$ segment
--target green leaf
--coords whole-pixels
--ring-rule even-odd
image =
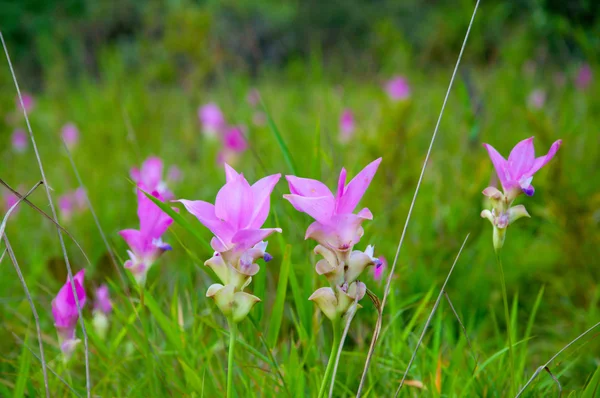
[[[267,117],[267,121],[271,131],[273,133],[281,151],[285,161],[287,164],[292,174],[296,175],[297,173],[293,160],[286,144],[277,127],[274,122],[268,109],[265,103],[261,98],[261,102],[264,111]]]
[[[284,310],[286,296],[291,264],[291,254],[292,248],[290,244],[286,245],[284,253],[278,281],[276,297],[271,316],[269,327],[268,338],[269,346],[274,347],[277,343],[281,326]]]
[[[13,398],[20,398],[25,396],[24,393],[27,382],[29,378],[29,373],[31,362],[31,354],[27,347],[28,341],[28,336],[27,336],[22,346],[22,351],[20,356],[18,372],[17,378],[14,389],[13,394]]]

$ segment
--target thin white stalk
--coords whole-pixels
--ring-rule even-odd
[[[381,312],[383,312],[390,290],[391,281],[392,281],[400,252],[404,241],[407,229],[423,178],[439,128],[454,80],[457,73],[468,38],[473,24],[480,0],[477,0],[471,18],[463,43],[449,83],[441,109],[426,155],[412,200],[403,229],[391,269],[388,276],[384,293],[381,305]],[[372,356],[374,352],[378,336],[374,334],[370,345],[361,379],[357,393],[357,398],[360,398]]]
[[[50,206],[53,219],[58,224],[56,210],[51,195],[50,190],[41,159],[35,140],[19,86],[8,51],[4,38],[0,31],[0,38],[7,60],[11,74],[19,99],[27,127],[44,185],[48,202]],[[59,227],[57,231],[68,274],[71,287],[73,292],[82,330],[85,352],[86,386],[87,397],[91,398],[91,389],[89,361],[89,354],[88,339],[79,298],[78,298],[72,271],[61,230]]]
[[[406,378],[423,340],[427,330],[445,292],[446,286],[460,257],[461,254],[469,237],[469,234],[467,234],[459,250],[450,270],[449,271],[431,312],[423,328],[422,332],[408,364],[401,381],[395,394],[395,397],[398,397],[400,391],[405,382]]]
[[[552,378],[558,385],[559,391],[562,391],[562,388],[557,378],[551,372],[548,367],[559,355],[598,326],[600,326],[600,321],[594,325],[581,334],[571,341],[553,356],[545,363],[541,366],[537,368],[535,372],[525,385],[521,389],[517,394],[516,398],[520,397],[524,391],[543,370],[545,370],[549,373]]]
[[[25,280],[23,276],[7,236],[4,234],[4,240],[6,247],[6,251],[7,251],[19,278],[33,314],[36,327],[38,341],[40,353],[40,361],[41,361],[46,397],[50,398],[50,393],[47,372],[47,363],[46,365],[44,350],[42,336],[39,318],[36,308]]]
[[[16,203],[9,208],[3,219],[1,224],[0,225],[0,237],[1,239],[4,235],[6,226],[8,219],[10,216],[16,209],[19,205],[21,201],[22,201],[34,191],[37,187],[43,183],[44,182],[40,181],[34,185],[26,194],[25,196],[21,197],[19,197]]]
[[[472,356],[475,362],[473,370],[473,375],[478,367],[479,360],[479,356],[475,354],[475,352],[472,346],[465,327],[453,305],[447,292],[444,290],[444,294],[451,309],[461,328],[466,340]]]

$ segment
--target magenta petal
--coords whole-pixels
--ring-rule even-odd
[[[533,164],[535,157],[533,141],[533,137],[520,141],[512,150],[508,158],[508,166],[510,170],[511,177],[516,180],[519,180],[526,172],[530,170]]]
[[[289,194],[283,196],[298,210],[306,213],[316,220],[322,223],[327,224],[329,220],[333,215],[335,202],[332,196],[314,197],[306,197],[293,194]]]
[[[215,215],[219,218],[226,221],[235,228],[240,229],[247,227],[252,216],[254,207],[252,190],[249,184],[243,175],[239,175],[235,180],[226,183],[218,192],[215,203]]]
[[[316,197],[331,196],[333,199],[333,195],[327,186],[321,182],[317,180],[310,179],[293,176],[286,176],[289,186],[291,194],[307,197]]]
[[[249,249],[275,232],[281,233],[283,231],[279,228],[267,228],[265,229],[247,229],[238,231],[233,237],[232,241],[236,246],[236,250],[245,250]]]
[[[341,198],[338,198],[338,203],[336,211],[339,214],[352,213],[361,199],[372,180],[383,158],[378,158],[365,167],[361,172],[354,177],[346,187],[344,192]]]
[[[336,195],[336,203],[338,203],[342,197],[345,189],[345,184],[347,176],[347,172],[345,168],[342,168],[338,181],[338,185]]]
[[[533,176],[534,172],[535,173],[551,160],[556,154],[562,143],[562,140],[558,140],[553,143],[548,153],[544,156],[539,157],[535,159],[531,168],[527,174],[529,176]]]
[[[159,238],[168,228],[172,224],[173,220],[163,211],[149,198],[147,197],[145,193],[138,189],[138,215],[140,222],[140,231],[146,236],[152,238]],[[153,196],[162,201],[162,199],[158,193],[154,191]]]
[[[235,180],[239,175],[235,169],[225,162],[224,163],[225,172],[226,178],[226,182],[230,182]]]
[[[226,222],[215,216],[215,206],[207,202],[201,201],[193,201],[182,199],[178,200],[178,202],[182,203],[188,212],[197,217],[200,222],[222,241],[225,245],[229,243],[235,231],[233,227]]]
[[[155,190],[161,181],[162,179],[163,167],[163,163],[161,159],[157,157],[150,157],[142,164],[141,175],[141,180],[145,188],[149,190]]]
[[[132,167],[130,171],[130,176],[133,181],[137,184],[140,182],[141,178],[141,174],[140,170],[136,167]]]
[[[507,162],[491,145],[483,143],[483,146],[487,149],[488,153],[496,171],[496,173],[501,182],[502,186],[506,188],[508,181],[509,183],[509,178],[506,173],[507,167]]]
[[[133,252],[138,253],[144,253],[146,249],[146,243],[143,236],[140,231],[132,229],[126,229],[128,230],[123,230],[119,232],[121,236],[126,242]]]
[[[251,186],[253,196],[254,212],[248,228],[256,229],[260,228],[267,219],[270,208],[270,196],[274,188],[281,176],[281,174],[277,174],[268,176],[261,179]]]

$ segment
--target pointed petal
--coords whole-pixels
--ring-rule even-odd
[[[331,196],[333,199],[333,195],[327,186],[321,182],[317,180],[292,176],[287,175],[286,178],[290,189],[290,193],[293,194],[306,197],[316,197]]]
[[[508,210],[509,216],[509,225],[513,223],[515,221],[523,217],[527,217],[529,218],[530,216],[526,209],[523,205],[518,205],[513,207]]]
[[[234,181],[239,175],[235,169],[225,162],[224,165],[226,178],[226,182]]]
[[[279,228],[268,228],[266,229],[252,229],[240,230],[234,235],[232,239],[232,243],[236,244],[236,251],[240,250],[243,251],[249,249],[275,232],[281,233],[283,231]]]
[[[212,297],[220,290],[224,287],[222,284],[220,284],[216,283],[218,284],[213,284],[210,286],[209,287],[206,293],[206,297]]]
[[[323,287],[316,290],[309,298],[309,300],[314,301],[321,310],[328,318],[332,320],[337,319],[337,306],[338,302],[334,292],[332,288],[328,287]]]
[[[531,177],[535,173],[551,160],[555,155],[562,144],[562,140],[558,140],[553,143],[548,153],[544,156],[539,157],[535,159],[531,168],[527,174]]]
[[[259,298],[248,293],[244,292],[236,292],[234,295],[234,299],[232,311],[232,318],[235,323],[239,322],[243,320],[248,314],[255,304],[261,301]]]
[[[242,174],[231,181],[226,183],[218,192],[215,203],[215,215],[237,229],[247,228],[250,220],[252,216],[254,207],[252,190],[249,184]]]
[[[338,204],[336,210],[337,214],[352,213],[358,204],[372,180],[383,158],[378,158],[365,167],[361,172],[354,177],[347,186],[341,198],[338,199]]]
[[[207,266],[213,270],[219,279],[223,284],[229,284],[229,267],[224,261],[221,255],[215,255],[205,262],[204,265]]]
[[[496,171],[496,173],[503,187],[506,189],[509,181],[509,177],[507,173],[508,162],[490,145],[484,143],[483,146],[487,149],[488,153]]]
[[[142,164],[141,173],[141,181],[144,188],[150,191],[155,190],[161,181],[163,172],[163,163],[161,159],[157,157],[150,157]]]
[[[268,176],[261,179],[251,186],[253,197],[254,210],[249,227],[255,229],[260,228],[264,223],[268,216],[270,208],[270,196],[274,188],[281,176],[281,174],[277,174]]]
[[[491,223],[493,226],[494,224],[494,218],[491,211],[486,209],[487,210],[483,210],[480,214],[481,217],[484,218],[488,219]]]
[[[137,184],[139,184],[141,179],[141,173],[139,169],[140,168],[134,167],[130,169],[130,176],[133,181]]]
[[[147,243],[144,238],[140,231],[132,229],[126,229],[128,230],[123,230],[119,232],[121,236],[126,242],[132,251],[138,254],[143,254],[147,249]]]
[[[345,189],[345,185],[347,176],[347,172],[345,168],[342,168],[338,181],[338,185],[336,195],[336,203],[338,203],[342,197]]]
[[[172,223],[174,221],[140,190],[138,190],[138,215],[140,222],[140,230],[143,235],[150,238],[160,238],[161,236],[168,228]],[[163,201],[161,197],[156,191],[151,194],[158,199]]]
[[[512,179],[519,180],[524,174],[530,170],[533,164],[535,157],[533,141],[534,137],[529,138],[521,141],[514,147],[509,156],[508,161],[508,165]]]
[[[219,219],[215,214],[215,206],[205,201],[194,201],[181,199],[177,201],[184,205],[187,211],[193,215],[216,236],[221,240],[222,244],[227,245],[230,243],[235,231],[233,227],[223,220]]]
[[[297,210],[306,213],[316,220],[322,223],[327,224],[333,215],[335,204],[334,199],[332,195],[319,197],[306,197],[294,194],[288,194],[283,197],[288,200]]]

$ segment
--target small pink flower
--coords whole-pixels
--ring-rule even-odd
[[[342,112],[339,123],[340,133],[340,140],[342,143],[346,143],[350,141],[352,137],[355,130],[355,121],[353,113],[350,109],[346,109]]]
[[[258,105],[260,102],[260,93],[256,88],[252,88],[249,92],[247,96],[247,100],[250,105],[254,107]]]
[[[68,123],[62,127],[61,134],[63,140],[69,149],[70,150],[76,146],[79,140],[79,131],[76,126],[72,123]]]
[[[70,280],[68,278],[67,281],[60,290],[56,297],[52,302],[52,312],[61,345],[61,349],[66,357],[69,358],[74,350],[78,341],[75,337],[75,331],[77,323],[79,319],[79,314],[75,297]],[[78,301],[81,309],[86,305],[86,294],[84,286],[84,275],[85,271],[83,269],[74,276],[74,283]]]
[[[381,280],[384,270],[387,268],[388,264],[387,260],[384,256],[380,256],[378,259],[379,261],[375,266],[373,269],[373,278],[377,281]]]
[[[411,93],[411,89],[409,83],[403,76],[397,76],[392,79],[385,84],[385,89],[389,97],[394,101],[404,100],[410,97]]]
[[[70,220],[73,214],[75,207],[72,193],[67,193],[62,195],[58,199],[58,205],[61,217],[63,220],[68,221]]]
[[[18,197],[10,191],[6,190],[3,195],[5,208],[4,209],[5,213],[7,211],[19,201]],[[20,205],[13,210],[12,215],[14,215],[19,211]],[[19,186],[18,190],[21,192],[23,191],[23,187]]]
[[[182,177],[182,173],[180,169],[176,165],[172,165],[169,169],[167,175],[167,180],[170,182],[177,182],[181,181]]]
[[[490,144],[483,144],[487,150],[494,166],[499,179],[506,194],[510,191],[516,192],[510,197],[516,197],[521,191],[528,196],[533,196],[534,192],[534,188],[531,184],[534,174],[550,161],[554,157],[562,143],[561,139],[553,143],[549,151],[546,155],[536,158],[535,155],[533,142],[534,136],[520,142],[513,148],[507,160],[502,157]]]
[[[83,211],[83,210],[87,209],[87,195],[85,189],[81,187],[78,187],[72,194],[72,201],[75,209],[79,211]]]
[[[140,190],[137,191],[138,207],[137,213],[139,220],[140,226],[139,230],[129,229],[120,231],[119,233],[129,246],[128,252],[130,259],[125,262],[124,266],[131,271],[138,284],[142,287],[145,283],[148,270],[160,256],[165,251],[172,250],[170,245],[162,241],[162,236],[174,221],[165,213]],[[155,191],[152,195],[162,201],[163,200],[159,193]]]
[[[317,241],[322,245],[336,251],[348,251],[358,242],[364,233],[361,223],[365,220],[370,220],[374,217],[368,208],[364,208],[354,215],[354,212],[375,174],[382,159],[379,158],[368,165],[346,185],[346,171],[343,167],[338,181],[338,187],[335,195],[320,181],[292,176],[286,176],[291,193],[284,196],[293,206],[296,210],[309,214],[315,221],[307,228],[305,239],[311,238]]]
[[[21,97],[23,101],[23,106],[22,106],[21,102],[18,96],[17,96],[15,100],[17,107],[18,110],[23,111],[23,107],[27,113],[31,112],[35,104],[35,100],[34,100],[33,96],[27,93],[22,93]]]
[[[110,299],[108,287],[104,284],[96,289],[95,299],[96,298],[94,305],[94,311],[99,311],[107,315],[111,313],[113,307],[112,303]]]
[[[228,128],[225,132],[223,136],[223,144],[225,149],[231,151],[238,153],[244,152],[248,147],[246,139],[243,132],[243,128],[239,126],[233,126]]]
[[[543,108],[546,100],[546,93],[544,90],[540,89],[534,89],[530,94],[528,98],[528,103],[529,107],[533,108],[538,110]]]
[[[575,81],[576,87],[581,90],[585,90],[590,84],[592,80],[592,70],[589,64],[583,64],[578,71]]]
[[[18,129],[13,132],[12,137],[12,145],[15,152],[19,153],[23,153],[26,149],[28,145],[28,137],[27,133],[23,130],[22,129]]]
[[[219,107],[214,103],[210,103],[203,106],[198,109],[198,115],[204,134],[209,137],[214,137],[220,135],[222,131],[226,126],[226,122],[224,117]]]
[[[167,184],[163,179],[163,161],[157,157],[150,157],[143,162],[141,169],[135,167],[130,170],[130,175],[132,179],[137,185],[138,187],[147,192],[157,192],[166,200],[170,200],[174,198],[173,193],[168,189]]]

